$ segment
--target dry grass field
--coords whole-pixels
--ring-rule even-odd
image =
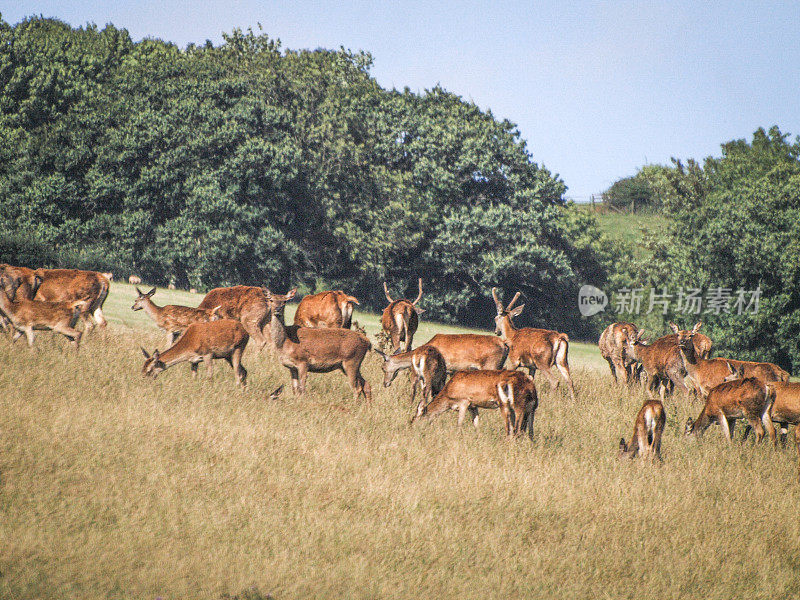
[[[615,387],[595,348],[573,343],[570,356],[579,400],[541,384],[534,440],[505,441],[497,411],[484,411],[478,432],[470,426],[458,432],[452,412],[427,425],[410,428],[409,379],[401,375],[390,389],[381,388],[380,358],[370,353],[363,369],[376,394],[372,406],[354,402],[342,374],[309,376],[309,394],[299,401],[288,394],[269,402],[268,392],[289,380],[287,370],[251,347],[244,355],[250,386],[243,392],[236,389],[227,363],[216,361],[213,379],[190,379],[188,365],[175,366],[154,381],[141,377],[141,344],[150,350],[165,341],[143,314],[131,312],[132,286],[114,284],[106,307],[112,323],[105,332],[89,335],[77,356],[62,337],[40,332],[34,351],[0,338],[0,598],[276,598],[778,598],[800,597],[800,497],[794,448],[727,444],[714,426],[698,444],[683,439],[683,423],[702,407],[681,397],[668,403],[662,465],[616,460],[618,438],[629,435],[644,393]],[[198,303],[199,296],[160,290],[153,300]],[[425,325],[417,341],[447,328]],[[376,317],[357,315],[374,333]]]

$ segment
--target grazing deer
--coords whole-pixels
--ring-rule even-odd
[[[519,371],[499,370],[482,370],[480,371],[460,371],[456,373],[434,399],[426,405],[420,404],[411,422],[421,419],[430,419],[449,410],[458,410],[458,426],[462,427],[467,411],[471,413],[474,426],[477,428],[478,408],[491,409],[499,408],[504,421],[505,429],[508,436],[519,436],[526,428],[532,440],[534,413],[538,405],[538,398],[532,377]]]
[[[303,297],[298,306],[294,318],[294,325],[301,327],[321,327],[350,329],[354,305],[358,305],[359,301],[354,297],[340,291],[327,291]]]
[[[497,288],[492,288],[492,295],[498,312],[495,318],[496,332],[510,347],[508,358],[510,369],[514,370],[521,366],[528,368],[531,376],[535,376],[536,370],[541,370],[551,383],[554,389],[558,388],[560,382],[551,369],[555,365],[568,385],[571,398],[575,401],[575,393],[568,363],[569,338],[566,334],[544,329],[528,328],[515,329],[512,318],[521,314],[525,304],[512,308],[520,296],[520,292],[516,293],[511,302],[504,308],[497,295]]]
[[[744,369],[730,367],[728,379],[711,389],[706,398],[705,406],[696,420],[688,418],[684,434],[700,437],[714,420],[719,423],[727,440],[732,443],[736,419],[745,418],[756,431],[756,444],[763,440],[765,427],[773,444],[777,446],[776,434],[772,419],[774,396],[768,393],[768,385],[754,377],[743,377]]]
[[[80,300],[88,300],[82,310],[81,317],[87,331],[91,331],[96,323],[102,328],[106,327],[106,321],[102,309],[110,288],[110,281],[101,273],[97,272],[72,269],[35,269],[34,276],[39,282],[35,289],[35,296],[31,299],[53,302],[74,302]]]
[[[413,405],[416,395],[417,387],[421,385],[421,394],[420,405],[430,402],[433,397],[441,391],[445,384],[447,370],[445,361],[441,354],[434,346],[424,345],[414,350],[402,353],[396,352],[391,355],[387,355],[380,351],[376,351],[383,359],[384,387],[389,387],[399,371],[411,367],[412,396],[410,401]]]
[[[304,392],[308,372],[329,372],[340,368],[347,376],[356,401],[363,392],[367,403],[372,401],[371,386],[361,375],[360,367],[365,356],[371,347],[369,340],[359,332],[338,328],[312,328],[293,326],[287,327],[284,323],[284,311],[286,302],[294,297],[296,288],[285,295],[276,294],[266,290],[271,315],[270,328],[273,345],[281,363],[289,369],[294,393],[301,396]]]
[[[632,383],[635,378],[634,360],[627,355],[626,348],[628,340],[634,338],[638,333],[638,328],[633,323],[623,322],[610,324],[602,333],[598,343],[602,356],[608,363],[615,382],[621,379],[624,384]]]
[[[131,307],[133,311],[144,310],[159,328],[167,332],[168,345],[172,344],[189,325],[195,322],[207,322],[220,319],[219,311],[220,305],[212,309],[195,308],[178,305],[166,305],[162,307],[157,306],[151,299],[157,290],[154,286],[149,292],[144,293],[136,286],[138,296]]]
[[[82,311],[89,302],[85,300],[79,300],[68,302],[35,301],[24,298],[17,298],[18,285],[5,274],[0,274],[0,312],[5,314],[14,332],[12,343],[24,334],[27,338],[28,344],[32,350],[35,335],[34,330],[51,330],[62,334],[75,344],[76,353],[79,349],[82,332],[78,331],[74,327]]]
[[[128,283],[134,285],[139,285],[143,282],[142,281],[141,277],[134,275],[130,275],[128,279]]]
[[[644,403],[637,415],[630,443],[626,444],[625,439],[621,438],[619,444],[619,458],[635,458],[638,452],[645,458],[654,458],[661,459],[660,450],[661,440],[666,421],[666,415],[662,402],[655,400],[649,400]]]
[[[393,353],[401,348],[401,342],[403,342],[402,350],[407,353],[412,347],[413,337],[418,327],[418,317],[424,310],[416,306],[422,296],[422,280],[420,277],[418,281],[419,289],[418,296],[413,302],[405,299],[392,300],[386,282],[383,283],[386,298],[389,304],[384,310],[381,319],[381,326],[391,340]]]
[[[208,322],[196,322],[189,325],[182,336],[169,348],[162,353],[156,349],[151,356],[142,347],[142,352],[146,359],[142,369],[143,375],[155,378],[160,373],[170,367],[186,361],[190,361],[193,378],[197,375],[198,363],[205,362],[209,378],[213,373],[213,359],[225,359],[233,369],[236,383],[244,389],[246,385],[247,372],[241,363],[241,358],[249,339],[249,335],[241,323],[235,320],[226,319]]]
[[[209,291],[200,303],[198,308],[205,309],[214,309],[218,307],[219,314],[224,318],[237,320],[241,322],[245,329],[258,346],[259,350],[264,348],[269,340],[269,308],[264,288],[240,285],[226,288],[215,288]]]
[[[693,342],[702,323],[698,322],[691,330],[681,330],[673,323],[669,324],[675,334],[679,351],[686,371],[698,395],[702,398],[706,398],[710,390],[721,383],[729,374],[729,365],[735,368],[743,367],[743,377],[756,377],[765,383],[775,381],[788,381],[789,374],[779,367],[771,363],[763,363],[737,360],[724,358],[704,359],[698,355]]]
[[[667,390],[675,386],[687,393],[689,390],[684,381],[686,374],[678,347],[675,341],[675,336],[664,336],[649,345],[642,340],[645,330],[641,329],[636,335],[627,341],[626,347],[628,356],[641,364],[648,376],[647,393],[650,399],[654,399],[654,391],[660,388],[660,395],[663,402]]]

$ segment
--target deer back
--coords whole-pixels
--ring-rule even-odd
[[[772,395],[773,401],[773,420],[781,422],[796,424],[800,423],[800,383],[794,382],[772,382],[767,385],[768,393]]]
[[[266,296],[262,287],[240,285],[231,287],[215,288],[209,291],[200,303],[198,308],[211,310],[219,306],[219,313],[223,318],[234,319],[240,319],[243,314],[261,313],[265,319],[269,312]]]
[[[508,353],[508,346],[499,338],[495,336],[476,334],[437,334],[424,345],[432,346],[438,350],[446,362],[448,371],[459,371],[469,369],[501,369]]]
[[[54,302],[67,302],[81,300],[89,300],[85,312],[91,312],[102,304],[109,291],[110,282],[102,273],[72,269],[36,269],[33,275],[41,280],[36,292],[35,299]]]
[[[340,291],[327,291],[303,297],[297,308],[294,319],[294,324],[301,327],[309,327],[350,328],[352,313],[352,304],[359,304],[357,299]]]

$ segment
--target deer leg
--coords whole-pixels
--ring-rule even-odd
[[[302,363],[297,366],[298,380],[298,384],[299,394],[302,395],[306,392],[306,384],[308,372],[308,365]]]
[[[240,347],[233,350],[232,357],[228,357],[228,361],[231,365],[233,369],[236,382],[243,390],[246,386],[246,380],[247,372],[241,364],[241,359],[243,351]]]
[[[558,378],[554,375],[549,367],[541,367],[540,370],[547,378],[550,383],[552,388],[554,391],[558,389],[560,382]]]
[[[781,446],[785,448],[786,444],[788,435],[788,422],[780,422],[780,438]]]
[[[408,332],[408,323],[404,319],[403,324],[403,328],[404,348],[404,352],[408,352],[410,349],[411,341]]]
[[[798,456],[798,483],[800,483],[800,424],[796,424],[794,432],[795,436],[795,441],[796,449]]]
[[[467,411],[470,407],[468,401],[462,400],[458,405],[458,425],[459,429],[461,429],[466,416]]]
[[[205,363],[207,372],[207,377],[210,378],[213,376],[213,354],[207,354],[203,356],[203,362]]]
[[[776,431],[770,415],[767,413],[763,413],[761,419],[761,421],[769,436],[769,438],[772,443],[773,447],[777,449],[777,440]]]
[[[197,379],[196,378],[198,374],[198,363],[193,361],[190,364],[191,374],[193,379]]]
[[[498,403],[500,412],[503,418],[506,432],[506,436],[509,437],[512,435],[513,429],[511,411],[507,403],[501,401]]]
[[[731,440],[732,442],[735,437],[735,432],[737,421],[738,420],[733,419],[729,421],[729,427]]]
[[[93,314],[96,321],[101,328],[105,328],[107,326],[107,322],[102,311],[102,307],[97,307]]]
[[[561,374],[565,381],[568,387],[572,401],[576,401],[575,392],[568,364],[565,356],[564,359],[561,363],[556,364],[557,368]]]
[[[12,340],[12,344],[16,342],[23,334],[24,336],[24,332],[23,330],[14,328],[13,333]]]
[[[653,457],[656,459],[661,460],[660,447],[661,449],[661,441],[663,430],[657,427],[654,433],[652,443],[652,447]]]
[[[301,393],[300,389],[298,369],[292,366],[293,367],[288,367],[290,374],[293,393],[296,395],[300,395]]]
[[[477,431],[478,428],[478,422],[479,412],[477,408],[471,405],[468,409],[471,415],[473,426]]]
[[[79,349],[80,340],[83,333],[67,325],[58,325],[52,329],[63,335],[69,339],[75,346],[76,353]]]
[[[26,335],[29,347],[30,348],[32,349],[35,335],[34,331],[32,327],[28,327],[24,330]]]
[[[729,424],[727,417],[724,414],[720,413],[718,421],[723,431],[723,433],[728,442],[732,442]]]
[[[615,383],[618,383],[618,379],[617,377],[615,361],[613,361],[609,356],[606,360],[608,364],[613,378]]]
[[[650,375],[646,391],[648,396],[651,400],[655,399],[654,390],[659,387],[660,383],[660,377],[655,374],[651,376]],[[662,401],[663,402],[664,397],[664,393],[663,388],[660,392]]]

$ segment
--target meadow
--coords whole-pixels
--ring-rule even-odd
[[[114,283],[106,307],[110,327],[87,336],[78,355],[61,336],[40,333],[33,351],[0,338],[0,598],[410,598],[790,598],[800,596],[800,497],[794,448],[727,444],[715,426],[697,443],[683,437],[685,418],[698,415],[702,404],[680,396],[668,401],[662,464],[616,460],[619,437],[628,439],[644,392],[614,385],[595,345],[571,343],[570,359],[578,400],[540,381],[534,439],[505,440],[497,411],[483,411],[478,429],[457,430],[453,412],[425,425],[410,427],[409,377],[400,375],[391,388],[383,389],[379,356],[369,354],[363,370],[375,393],[372,405],[354,401],[342,374],[309,376],[309,393],[300,400],[287,393],[270,402],[267,394],[290,377],[269,353],[248,347],[243,362],[249,372],[248,389],[237,390],[228,364],[216,360],[214,378],[191,380],[187,364],[171,368],[154,381],[141,376],[141,347],[163,347],[165,337],[143,313],[129,310],[135,296],[132,286]],[[153,300],[197,305],[201,296],[160,290]],[[423,322],[416,343],[454,328]],[[374,339],[378,317],[359,313],[355,317]]]

